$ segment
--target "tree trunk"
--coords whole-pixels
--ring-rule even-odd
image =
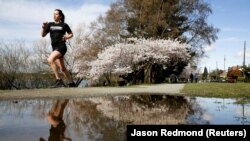
[[[151,79],[152,81],[152,74],[151,76],[152,68],[152,64],[148,64],[148,66],[147,64],[144,70],[144,75],[145,73],[144,78],[144,83],[148,84],[152,83]]]
[[[105,77],[107,81],[107,85],[110,86],[111,86],[111,72],[107,72],[109,73],[105,73],[104,76]]]

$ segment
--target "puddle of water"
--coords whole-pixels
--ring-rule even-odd
[[[190,123],[195,122],[193,123],[200,124],[235,124],[239,125],[250,124],[250,103],[238,104],[237,103],[243,99],[231,99],[211,98],[195,98],[195,103],[197,104],[193,104],[193,107],[195,107],[200,110],[198,110],[191,116],[189,116],[188,121]]]
[[[126,125],[129,124],[211,124],[250,124],[250,103],[240,104],[236,104],[239,99],[202,98],[198,97],[194,98],[178,96],[152,95],[134,95],[132,96],[117,96],[95,97],[72,99],[62,99],[52,100],[44,99],[32,100],[0,101],[0,140],[9,141],[17,140],[21,141],[34,140],[44,141],[66,139],[76,141],[98,141],[96,140],[108,141],[113,140],[122,141],[126,140]]]

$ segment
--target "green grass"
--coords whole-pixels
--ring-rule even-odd
[[[246,98],[250,98],[250,83],[192,83],[185,85],[181,92],[189,96],[193,96],[210,97],[229,98],[240,98],[244,97]]]

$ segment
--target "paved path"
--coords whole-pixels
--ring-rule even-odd
[[[99,87],[77,88],[66,88],[44,89],[40,89],[18,90],[0,90],[0,100],[13,99],[26,99],[45,98],[64,98],[85,97],[94,96],[113,95],[134,94],[160,94],[177,95],[181,95],[180,91],[184,86],[184,84],[155,84],[153,85],[142,85],[127,87]]]

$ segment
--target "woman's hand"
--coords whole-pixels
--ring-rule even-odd
[[[49,22],[43,22],[42,27],[44,29],[47,27],[48,23]]]
[[[49,22],[43,22],[42,25],[41,36],[44,37],[45,37],[47,33],[45,31],[46,27],[47,29],[48,23]]]
[[[69,39],[67,35],[64,35],[62,38],[63,41],[67,41],[65,40]]]

